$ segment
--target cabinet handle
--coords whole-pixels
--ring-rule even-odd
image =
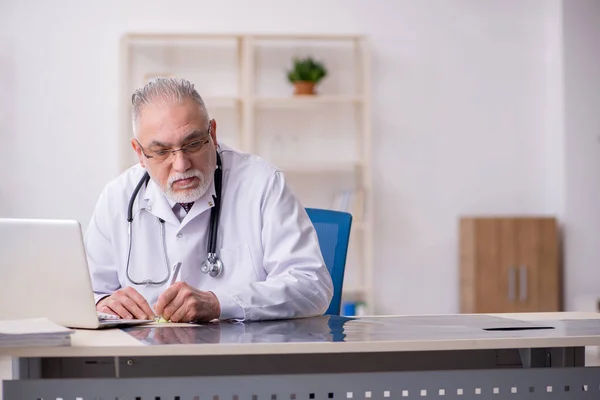
[[[516,284],[516,274],[515,267],[509,267],[508,274],[508,297],[509,301],[514,301],[516,296],[516,292],[515,288]]]
[[[520,268],[519,287],[519,291],[520,301],[526,301],[528,293],[527,292],[527,269],[526,265],[521,265]]]

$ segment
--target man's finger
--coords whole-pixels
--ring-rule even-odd
[[[118,316],[118,313],[109,307],[109,306],[105,304],[101,306],[99,310],[101,312],[109,314],[116,315]]]
[[[192,308],[190,309],[189,309],[187,313],[183,318],[186,322],[204,322],[203,319],[204,319],[202,315],[197,315],[196,311]]]
[[[123,306],[119,300],[115,299],[110,299],[106,304],[109,308],[113,310],[115,314],[124,319],[132,319],[133,317],[129,311]]]
[[[189,312],[191,307],[189,306],[190,299],[186,300],[182,300],[182,304],[176,308],[172,310],[170,309],[171,305],[165,308],[165,313],[171,312],[171,316],[168,318],[173,322],[190,322],[186,317]],[[171,302],[172,305],[177,301],[177,297],[176,300]]]
[[[148,317],[137,304],[134,300],[129,297],[125,296],[124,295],[121,299],[121,301],[122,305],[137,319],[147,319]]]
[[[169,321],[176,322],[180,321],[176,319],[173,319],[173,315],[184,305],[186,295],[186,291],[184,288],[180,288],[176,293],[176,295],[164,308],[162,315],[164,319]]]
[[[154,313],[146,300],[138,291],[133,288],[127,294],[137,305],[143,312],[147,317],[140,319],[154,319]]]
[[[178,295],[180,285],[174,284],[176,285],[169,286],[159,297],[157,302],[155,306],[155,311],[156,315],[164,317],[164,308]]]

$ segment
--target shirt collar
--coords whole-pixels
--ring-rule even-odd
[[[174,213],[172,208],[178,203],[166,197],[155,181],[151,177],[145,190],[143,199],[146,200],[146,205],[141,207],[167,222],[170,222],[176,225],[180,225],[180,222]],[[194,205],[181,223],[183,225],[206,210],[214,206],[214,195],[216,194],[214,182],[214,176],[206,193],[194,202]]]

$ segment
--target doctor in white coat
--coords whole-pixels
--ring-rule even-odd
[[[132,118],[134,134],[131,144],[140,161],[107,185],[101,194],[85,235],[85,244],[98,311],[139,319],[159,317],[176,322],[201,322],[216,319],[257,320],[305,317],[323,314],[329,306],[333,293],[332,281],[321,254],[315,230],[304,209],[287,185],[282,172],[261,158],[234,150],[217,141],[216,121],[209,119],[205,105],[191,83],[183,79],[157,78],[134,93]],[[214,264],[211,273],[202,268],[211,249],[221,262]],[[211,216],[220,204],[216,223],[211,224]],[[139,191],[130,206],[130,199],[139,183]],[[217,237],[212,247],[208,240],[211,233]],[[129,227],[128,210],[131,205],[131,220]],[[147,171],[148,181],[142,180]]]

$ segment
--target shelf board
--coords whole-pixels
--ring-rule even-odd
[[[338,163],[317,163],[301,165],[299,164],[295,165],[289,164],[291,165],[280,164],[279,167],[284,173],[297,174],[326,174],[353,173],[358,169],[362,167],[362,164],[358,163],[344,162]]]
[[[145,33],[140,32],[138,33],[128,33],[121,38],[129,44],[136,45],[170,45],[180,43],[187,43],[196,41],[225,40],[240,40],[244,35],[223,33],[204,33],[200,34],[188,33],[178,33],[174,32],[170,33],[153,33],[149,32]]]
[[[138,32],[131,32],[122,37],[131,41],[166,40],[193,40],[216,39],[235,39],[250,38],[256,40],[298,40],[337,41],[353,41],[367,38],[366,35],[349,33],[345,34],[313,33],[307,33],[303,32],[295,33],[276,34],[267,32],[233,32],[229,33],[209,32],[199,32],[195,33],[189,32],[165,32],[161,33],[151,32]]]
[[[361,104],[363,100],[362,96],[340,95],[293,95],[295,96],[277,97],[258,97],[253,100],[257,106],[267,106],[271,107],[276,106],[290,107],[332,104]]]
[[[255,33],[250,35],[253,39],[260,40],[312,40],[351,41],[365,38],[365,36],[360,34],[338,34],[316,33],[297,33],[277,34],[265,33],[267,34]]]

